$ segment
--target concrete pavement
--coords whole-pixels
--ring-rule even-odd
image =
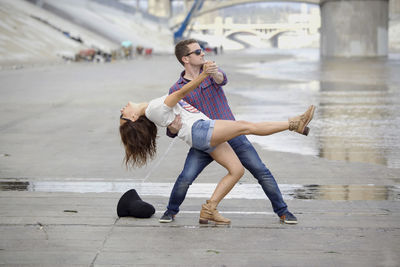
[[[143,197],[144,200],[154,205],[158,212],[151,219],[117,218],[116,207],[120,194],[116,193],[49,193],[27,192],[2,192],[0,200],[2,209],[1,224],[1,263],[7,266],[53,266],[57,265],[66,266],[78,265],[83,266],[137,266],[141,265],[194,266],[200,265],[227,266],[398,266],[400,241],[398,224],[400,217],[399,205],[393,201],[356,201],[302,200],[288,201],[289,205],[300,221],[298,225],[283,225],[278,222],[278,218],[266,209],[266,200],[224,200],[221,209],[222,214],[232,219],[232,226],[205,227],[198,224],[198,211],[203,200],[199,198],[188,198],[185,202],[183,209],[174,222],[169,224],[160,224],[158,221],[167,199],[158,197]]]

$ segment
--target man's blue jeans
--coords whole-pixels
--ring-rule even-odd
[[[271,173],[261,160],[253,146],[245,136],[239,136],[229,141],[229,143],[237,155],[243,165],[258,181],[267,196],[271,202],[274,211],[279,217],[287,211],[287,206],[283,199],[282,195],[276,182],[272,174]],[[187,156],[183,170],[177,179],[172,190],[167,208],[172,214],[178,214],[180,206],[184,200],[189,187],[207,165],[213,161],[212,157],[207,153],[191,148]]]

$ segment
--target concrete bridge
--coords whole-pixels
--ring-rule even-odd
[[[279,0],[231,0],[227,1],[214,1],[214,3],[210,6],[205,6],[198,12],[193,16],[196,17],[201,16],[207,13],[221,9],[230,7],[238,5],[250,3],[265,2],[280,2]],[[281,2],[294,2],[301,3],[316,4],[316,5],[320,4],[320,0],[286,0]],[[175,22],[182,22],[183,20],[184,19],[180,18]],[[188,2],[192,2],[194,1],[190,1]]]
[[[321,55],[325,57],[367,57],[386,56],[388,53],[388,32],[389,10],[389,0],[287,0],[281,2],[294,2],[315,4],[320,6],[321,14],[321,40],[320,47]],[[259,2],[277,2],[277,0],[232,0],[215,2],[212,6],[201,9],[195,16],[200,16],[208,12],[236,5]],[[390,0],[396,8],[398,13],[400,13],[400,0]],[[149,0],[149,5],[152,2],[168,2],[171,0]]]
[[[279,34],[286,32],[288,32],[317,33],[321,25],[309,22],[305,22],[301,23],[297,22],[293,23],[275,23],[265,24],[267,23],[259,24],[236,24],[229,22],[222,23],[222,18],[221,20],[217,20],[212,24],[196,24],[190,27],[193,30],[200,31],[209,30],[213,30],[215,34],[224,36],[226,38],[237,33],[249,33],[256,36],[260,37],[261,39],[268,40],[274,37]]]

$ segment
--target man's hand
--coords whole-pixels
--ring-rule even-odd
[[[176,115],[175,119],[171,122],[171,124],[167,127],[170,133],[173,134],[177,134],[181,128],[182,126],[181,118],[180,115]]]
[[[218,84],[222,83],[224,79],[223,74],[218,71],[218,67],[216,63],[212,61],[208,61],[204,64],[206,65],[205,70],[205,72],[211,76],[215,81]]]
[[[211,61],[206,61],[205,66],[205,72],[210,75],[214,75],[218,73],[218,67],[215,62]]]

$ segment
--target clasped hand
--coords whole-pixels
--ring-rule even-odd
[[[217,64],[213,61],[206,61],[206,62],[203,66],[205,73],[209,74],[210,75],[216,75],[218,72],[218,68]]]
[[[181,117],[179,114],[177,115],[176,115],[175,119],[172,121],[170,125],[168,125],[168,129],[170,133],[175,135],[176,134],[178,133],[182,126]]]

